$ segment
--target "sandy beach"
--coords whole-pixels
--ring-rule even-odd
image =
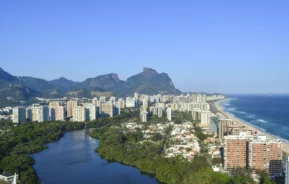
[[[238,118],[231,114],[224,111],[223,107],[221,107],[220,103],[230,100],[231,99],[223,99],[225,100],[221,100],[213,103],[218,111],[228,118],[241,124],[250,130],[252,130],[254,132],[260,132],[266,135],[268,139],[278,139],[282,140],[283,144],[283,152],[285,152],[288,156],[289,154],[289,143],[285,142],[283,139],[278,137],[265,132],[260,128],[252,125],[245,121]]]

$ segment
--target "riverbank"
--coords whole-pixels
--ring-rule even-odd
[[[224,111],[224,109],[220,104],[226,101],[233,100],[229,98],[227,99],[226,99],[214,102],[214,104],[219,113],[223,114],[226,117],[232,120],[237,122],[253,132],[260,132],[266,135],[267,138],[272,139],[278,139],[282,140],[283,144],[283,151],[287,154],[289,154],[289,145],[288,141],[281,138],[275,135],[270,134],[266,132],[260,127],[255,126],[237,117],[232,114],[228,113],[229,112]]]
[[[98,154],[94,152],[94,148],[99,146],[99,140],[89,137],[90,129],[83,129],[75,131],[67,132],[60,140],[48,144],[49,148],[41,152],[32,155],[36,162],[34,167],[38,174],[42,184],[55,184],[70,183],[68,184],[90,183],[113,184],[113,183],[122,184],[145,184],[149,183],[152,184],[159,184],[155,178],[141,172],[137,169],[117,162],[111,162],[102,158]]]

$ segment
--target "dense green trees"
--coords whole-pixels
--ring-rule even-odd
[[[0,136],[0,171],[7,171],[12,173],[16,172],[19,174],[21,182],[27,184],[34,184],[41,183],[35,171],[32,167],[35,163],[34,159],[27,155],[38,152],[47,148],[45,144],[59,139],[63,136],[65,131],[67,131],[83,129],[85,125],[84,123],[72,122],[44,122],[42,123],[25,123],[15,127],[13,126],[6,127],[5,133]]]
[[[125,133],[118,128],[110,128],[108,125],[101,128],[95,129],[91,132],[91,136],[99,139],[100,146],[95,150],[101,156],[108,160],[121,162],[122,163],[136,167],[142,171],[150,174],[154,174],[159,181],[170,184],[222,184],[242,184],[246,182],[251,183],[255,183],[250,177],[245,175],[232,177],[227,174],[213,172],[205,156],[196,156],[191,163],[185,160],[180,156],[172,158],[166,158],[159,154],[162,148],[163,141],[151,142],[143,141],[140,131]],[[160,138],[157,134],[152,137],[155,138]]]

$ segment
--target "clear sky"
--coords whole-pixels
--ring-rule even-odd
[[[72,0],[0,0],[0,67],[14,75],[39,77],[49,80],[63,76],[69,79],[79,81],[102,74],[111,73],[118,73],[121,79],[126,80],[129,76],[141,72],[143,67],[151,67],[160,72],[168,73],[177,87],[183,91],[226,92],[224,93],[289,93],[289,0],[230,0],[226,1],[218,0],[205,1],[184,0],[80,0],[76,1]]]

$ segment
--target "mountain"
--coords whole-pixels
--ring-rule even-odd
[[[12,75],[5,71],[0,67],[0,88],[8,87],[11,83],[18,83],[20,82],[18,78]]]
[[[19,105],[18,101],[23,101],[30,100],[30,99],[41,95],[40,93],[34,90],[24,86],[21,84],[9,84],[9,86],[7,87],[0,87],[0,107],[3,107],[8,106],[12,104],[17,105]]]
[[[76,87],[79,83],[80,82],[75,82],[71,80],[69,80],[63,77],[60,77],[60,78],[53,80],[50,81],[53,85],[62,87],[63,88],[72,89]]]
[[[118,86],[123,84],[125,82],[120,80],[117,74],[113,73],[109,74],[103,75],[101,75],[94,78],[89,78],[87,79],[83,82],[78,85],[78,88],[82,88],[87,89],[96,88],[94,87],[100,88],[106,90],[111,90],[118,87]]]
[[[109,97],[113,96],[113,93],[111,92],[106,92],[105,90],[95,87],[97,88],[89,89],[91,90],[85,89],[78,89],[70,91],[69,92],[65,94],[65,96],[70,97],[81,97],[92,98],[98,96],[104,96]]]
[[[126,80],[124,84],[114,89],[113,91],[117,94],[121,96],[132,95],[134,92],[148,94],[180,94],[181,92],[180,90],[176,89],[173,83],[168,74],[164,73],[160,73],[160,75],[156,70],[149,68],[144,68],[142,72],[136,75],[130,77]]]
[[[176,89],[169,75],[165,73],[159,73],[155,70],[150,68],[144,68],[142,72],[136,75],[130,77],[125,81],[120,80],[117,74],[113,73],[98,76],[94,78],[89,78],[82,82],[74,82],[63,77],[49,81],[43,79],[31,77],[18,77],[12,75],[0,68],[0,91],[3,99],[9,96],[20,100],[28,99],[36,96],[48,98],[57,98],[66,96],[71,97],[91,97],[104,95],[107,96],[115,95],[121,97],[131,95],[136,92],[146,94],[181,94],[180,90]]]
[[[43,91],[54,89],[58,87],[56,86],[52,83],[43,79],[36,78],[32,77],[19,77],[20,81],[23,85],[33,89],[40,92],[45,92]]]

